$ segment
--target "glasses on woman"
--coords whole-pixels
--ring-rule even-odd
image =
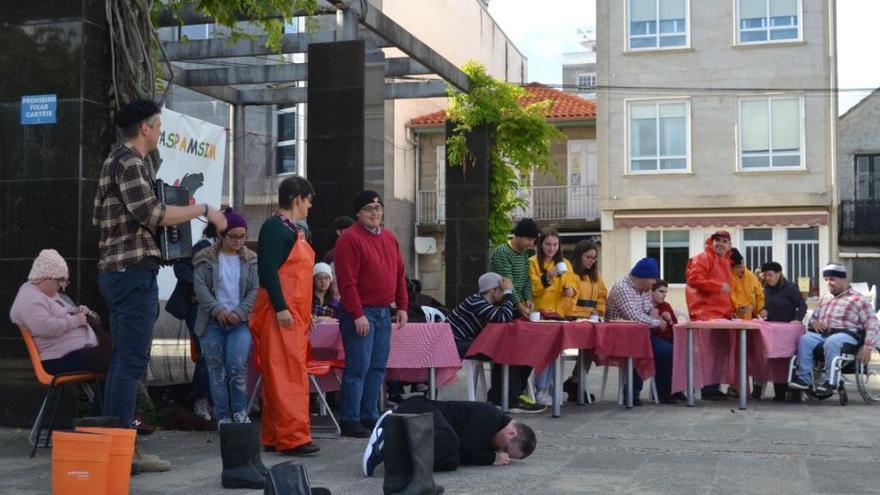
[[[69,283],[69,279],[65,278],[55,278],[57,279],[53,279],[58,285],[61,288],[65,288]]]
[[[228,234],[224,236],[229,239],[235,241],[244,240],[248,239],[246,234]]]
[[[362,211],[369,214],[376,213],[380,213],[383,211],[383,207],[380,205],[376,205],[374,206],[366,206],[361,209],[361,211]]]

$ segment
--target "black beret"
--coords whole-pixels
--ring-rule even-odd
[[[361,210],[365,206],[372,203],[378,203],[384,206],[380,196],[377,192],[369,190],[364,190],[359,193],[354,197],[353,202],[354,211],[357,212]]]
[[[161,107],[151,100],[135,100],[123,106],[116,114],[114,119],[117,127],[124,128],[141,122],[157,114],[161,114]]]

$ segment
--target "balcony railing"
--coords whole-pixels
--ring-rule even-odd
[[[840,217],[839,242],[847,244],[870,244],[880,242],[880,200],[841,200],[839,215]]]
[[[527,207],[514,211],[511,216],[515,219],[526,217],[531,217],[537,220],[582,220],[593,221],[599,219],[599,212],[596,199],[596,185],[588,186],[541,186],[522,191],[522,196],[530,203]],[[445,198],[438,199],[438,190],[420,190],[418,194],[418,222],[422,224],[443,224],[445,220]]]

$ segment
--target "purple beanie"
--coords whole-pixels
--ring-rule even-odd
[[[227,227],[226,231],[231,229],[240,227],[247,229],[247,223],[244,217],[233,209],[234,208],[229,207],[222,212],[226,218],[227,222]]]

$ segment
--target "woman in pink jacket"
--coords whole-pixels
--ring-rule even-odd
[[[68,283],[68,266],[59,253],[52,249],[45,249],[35,259],[27,281],[20,288],[10,311],[10,318],[12,322],[30,332],[37,348],[44,368],[50,374],[84,371],[104,372],[107,368],[109,355],[105,346],[99,345],[99,339],[87,320],[90,310],[85,306],[77,306],[62,292]]]

